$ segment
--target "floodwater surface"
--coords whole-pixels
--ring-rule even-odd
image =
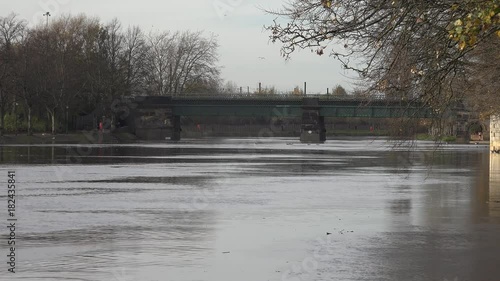
[[[0,171],[6,187],[7,171],[15,170],[17,181],[16,274],[7,273],[7,228],[0,229],[2,258],[0,280],[55,280],[124,281],[135,280],[209,281],[416,280],[464,281],[500,280],[500,156],[490,156],[488,147],[449,145],[436,148],[433,143],[417,142],[409,149],[391,144],[384,140],[357,139],[329,140],[325,145],[304,145],[293,139],[206,139],[202,140],[184,140],[179,143],[144,143],[125,145],[62,145],[0,146]],[[0,211],[2,223],[7,223],[7,192],[5,187]]]

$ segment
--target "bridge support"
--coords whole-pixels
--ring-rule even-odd
[[[175,115],[174,114],[171,118],[172,131],[171,138],[172,141],[180,141],[181,139],[181,130],[182,132],[181,123],[181,116]]]
[[[323,116],[319,116],[320,139],[320,142],[323,143],[326,141],[326,132],[325,121],[325,117]]]
[[[302,119],[301,132],[300,139],[302,143],[324,143],[326,140],[326,131],[325,127],[324,116],[320,115],[319,98],[303,98],[302,115]]]

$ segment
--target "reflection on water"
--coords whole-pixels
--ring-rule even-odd
[[[14,277],[1,274],[0,280],[177,280],[181,281],[212,280],[495,280],[500,276],[498,236],[500,232],[500,159],[496,156],[490,157],[488,148],[472,146],[445,146],[436,151],[432,143],[420,142],[415,150],[393,149],[386,142],[359,139],[345,140],[330,140],[324,145],[303,145],[291,139],[258,140],[254,139],[209,139],[157,144],[69,146],[61,145],[35,146],[0,146],[0,170],[15,169],[19,180],[19,215],[22,229],[19,233],[19,273]],[[6,245],[1,244],[0,251],[6,253]]]
[[[500,217],[500,155],[492,154],[490,158],[490,180],[489,204],[491,215]]]

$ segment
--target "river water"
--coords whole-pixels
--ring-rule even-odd
[[[488,147],[449,145],[436,148],[433,143],[417,142],[409,149],[380,140],[364,139],[332,139],[323,145],[304,145],[293,139],[205,139],[183,141],[179,143],[143,143],[127,145],[76,145],[0,146],[0,172],[6,183],[8,170],[15,170],[17,179],[17,230],[16,274],[7,273],[7,242],[1,242],[0,249],[2,258],[0,280],[103,280],[122,281],[137,280],[212,281],[321,280],[441,280],[460,281],[500,280],[500,157],[490,157]],[[6,204],[2,204],[0,220],[7,222]],[[2,238],[8,238],[5,227],[0,233]],[[7,202],[5,189],[0,200]]]

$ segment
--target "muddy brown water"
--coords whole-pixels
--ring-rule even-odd
[[[16,274],[7,273],[7,243],[1,242],[0,249],[2,258],[0,280],[173,280],[177,281],[340,280],[500,280],[500,157],[491,157],[486,146],[445,145],[436,149],[433,143],[419,142],[409,152],[404,148],[395,148],[384,140],[362,139],[330,139],[325,145],[303,145],[292,139],[206,139],[183,141],[179,143],[143,143],[124,145],[58,145],[0,146],[0,172],[5,183],[7,171],[15,170],[17,179],[17,227]],[[7,221],[6,188],[2,188],[0,211],[2,223]],[[8,233],[4,227],[0,234],[4,242]]]

